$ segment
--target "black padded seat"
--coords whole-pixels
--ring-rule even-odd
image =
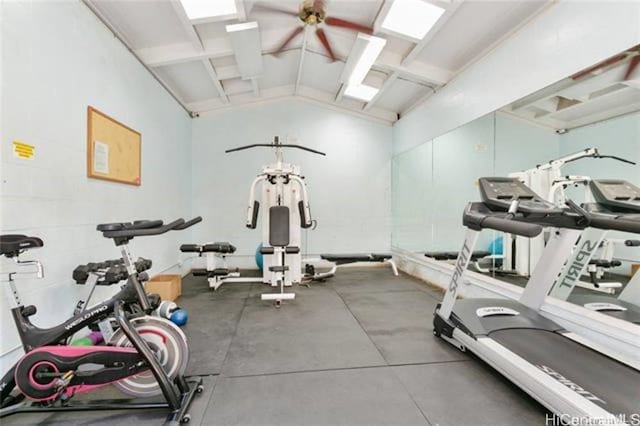
[[[205,244],[202,248],[202,252],[212,252],[224,254],[231,254],[236,251],[236,247],[231,244],[227,242],[214,242],[216,243]]]
[[[283,266],[273,266],[269,267],[269,271],[274,272],[285,272],[289,270],[289,267],[285,265]]]
[[[209,271],[209,277],[220,276],[224,276],[229,275],[229,269],[225,268],[217,268],[212,271]]]
[[[360,262],[383,262],[392,258],[392,254],[371,253],[367,254],[320,254],[321,259],[333,262],[339,265],[344,264]]]
[[[197,244],[182,244],[180,247],[180,251],[183,252],[193,252],[200,253],[202,250],[202,246],[201,246]]]
[[[0,235],[0,254],[9,257],[13,257],[19,255],[22,251],[34,248],[43,247],[43,242],[40,238],[28,236],[20,234],[8,234],[6,235]]]
[[[195,276],[208,276],[208,271],[205,269],[192,269],[192,274]]]
[[[456,260],[458,256],[458,252],[450,252],[443,251],[439,252],[426,252],[424,256],[438,260]],[[472,261],[476,261],[480,259],[491,255],[490,251],[473,251],[471,258]]]
[[[590,265],[594,265],[597,267],[608,268],[621,266],[622,262],[618,260],[613,260],[609,261],[600,259],[591,259],[589,262]]]

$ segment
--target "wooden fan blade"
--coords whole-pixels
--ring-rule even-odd
[[[257,3],[252,7],[251,14],[255,11],[270,13],[282,14],[290,16],[298,17],[298,12],[292,11],[269,5],[261,3]]]
[[[625,73],[623,80],[629,80],[632,75],[633,74],[635,69],[640,65],[640,55],[635,55],[630,61],[626,72]]]
[[[332,61],[336,61],[336,58],[332,50],[326,35],[323,30],[324,29],[318,28],[316,31],[316,35],[324,47]]]
[[[303,31],[304,27],[298,27],[294,29],[274,53],[275,56],[278,56],[294,38],[298,35]]]
[[[373,28],[368,27],[345,20],[339,18],[331,17],[327,17],[324,21],[327,25],[345,28],[360,32],[367,34],[373,34]]]

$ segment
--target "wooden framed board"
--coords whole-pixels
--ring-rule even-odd
[[[87,177],[106,180],[140,186],[141,182],[141,134],[90,106],[87,111]]]

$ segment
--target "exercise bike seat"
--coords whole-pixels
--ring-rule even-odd
[[[3,255],[7,257],[13,257],[18,255],[23,251],[44,246],[43,242],[40,238],[27,236],[20,234],[8,234],[6,235],[0,235],[0,255]]]

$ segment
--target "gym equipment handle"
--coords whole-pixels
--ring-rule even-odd
[[[326,156],[326,153],[306,147],[300,145],[292,144],[252,144],[248,145],[239,147],[226,150],[225,149],[225,153],[230,153],[243,150],[250,149],[256,147],[260,147],[281,148],[281,147],[288,148],[294,148],[306,151],[320,155]]]
[[[503,218],[488,216],[480,221],[480,227],[502,231],[506,233],[519,235],[524,237],[531,238],[538,236],[543,231],[543,227],[537,224],[521,222]]]
[[[183,230],[188,228],[202,221],[202,217],[201,216],[197,216],[181,225],[175,227],[174,230]]]
[[[600,229],[607,230],[613,230],[632,233],[640,234],[640,221],[632,221],[621,219],[615,219],[600,217],[594,215],[590,215],[589,220],[589,226]]]

